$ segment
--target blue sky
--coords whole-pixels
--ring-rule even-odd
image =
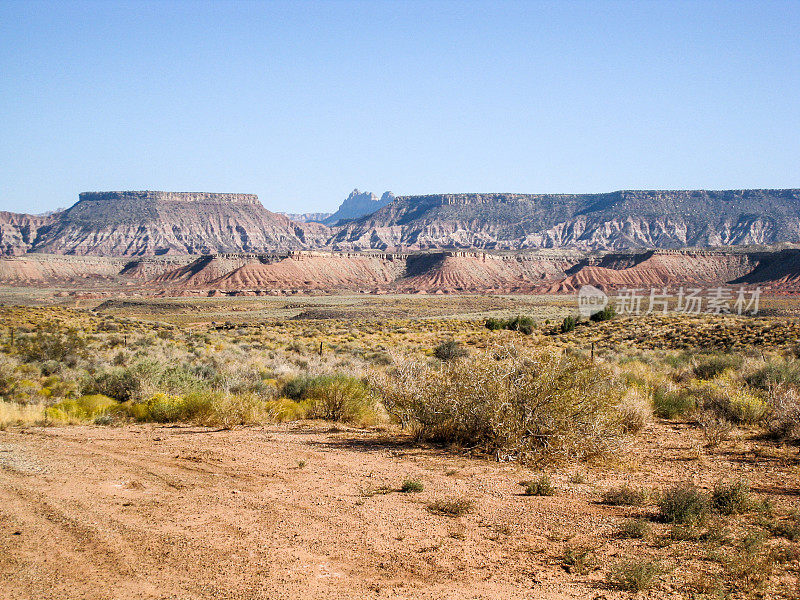
[[[73,204],[79,192],[89,190],[152,189],[257,193],[267,208],[292,212],[331,210],[354,188],[409,194],[451,192],[600,192],[620,189],[800,187],[800,2],[194,2],[45,2],[0,0],[0,210],[39,212]]]

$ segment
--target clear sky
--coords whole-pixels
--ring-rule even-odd
[[[81,191],[135,189],[257,193],[267,208],[291,212],[331,210],[353,189],[408,194],[455,192],[604,192],[618,189],[800,187],[800,2],[674,2],[227,2],[48,2],[0,0],[0,210],[39,212],[72,205]]]

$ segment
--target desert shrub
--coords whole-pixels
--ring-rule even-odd
[[[53,375],[59,372],[63,369],[63,365],[61,362],[54,360],[46,360],[41,365],[41,369],[42,375],[47,376]]]
[[[614,308],[609,306],[602,310],[594,313],[590,317],[590,321],[600,322],[612,319],[616,316],[616,312]]]
[[[732,591],[741,592],[751,592],[765,586],[773,572],[777,561],[776,551],[766,545],[764,533],[760,531],[751,531],[742,539],[734,550],[720,558],[727,587]]]
[[[709,513],[709,499],[707,495],[691,483],[683,483],[664,491],[661,495],[659,502],[660,516],[663,521],[675,524],[695,524],[705,521]]]
[[[561,333],[567,333],[572,331],[575,329],[577,322],[576,318],[573,316],[566,316],[562,322],[560,329]]]
[[[308,417],[336,421],[352,422],[368,418],[373,411],[373,402],[367,385],[360,379],[342,374],[318,376],[312,379],[305,388],[304,396],[308,409]]]
[[[679,389],[669,386],[657,386],[652,391],[652,398],[653,410],[658,417],[666,419],[673,419],[686,414],[692,410],[695,406],[694,398],[684,389]]]
[[[651,420],[652,414],[652,409],[649,401],[645,398],[637,387],[630,387],[623,395],[618,405],[617,409],[620,416],[620,424],[621,428],[624,433],[636,433],[642,430],[647,423]]]
[[[765,401],[734,381],[724,380],[707,381],[692,387],[691,392],[695,397],[699,408],[710,411],[723,418],[735,423],[751,424],[759,422],[767,413],[769,407]]]
[[[595,549],[582,545],[570,545],[565,547],[561,559],[561,565],[569,574],[585,574],[598,569],[598,562],[594,553]]]
[[[427,509],[434,514],[452,517],[458,517],[470,512],[474,509],[474,500],[465,497],[460,498],[453,498],[439,499],[432,502],[427,505]]]
[[[773,535],[783,537],[791,541],[800,541],[800,511],[796,511],[789,514],[785,520],[777,520],[771,523],[770,522],[769,530]]]
[[[621,525],[617,535],[622,538],[633,539],[643,539],[647,537],[651,530],[651,524],[645,519],[628,519]]]
[[[796,360],[782,360],[776,359],[767,361],[762,367],[746,375],[745,379],[749,385],[762,390],[769,390],[782,384],[794,386],[800,386],[800,361]]]
[[[493,331],[505,329],[514,331],[518,331],[528,335],[532,333],[535,327],[535,321],[532,317],[520,315],[509,319],[488,318],[485,323],[486,328]]]
[[[742,366],[743,358],[740,354],[714,354],[699,359],[695,364],[693,369],[694,373],[698,378],[706,380],[714,378],[721,374],[728,369],[738,369]]]
[[[84,382],[82,391],[86,394],[101,394],[115,399],[121,402],[129,401],[137,395],[141,388],[139,379],[133,370],[124,368],[115,368],[115,369],[97,374],[92,378]]]
[[[119,405],[115,400],[107,396],[99,394],[81,396],[80,398],[64,400],[48,408],[45,413],[48,419],[55,421],[66,421],[73,422],[90,421],[115,409]]]
[[[751,508],[753,504],[749,494],[749,487],[746,481],[741,480],[730,482],[726,482],[722,481],[718,482],[713,489],[711,496],[711,505],[713,509],[722,514],[729,515],[737,514],[745,512]]]
[[[505,328],[514,331],[519,331],[529,336],[533,331],[535,326],[535,321],[531,317],[525,316],[519,316],[509,319],[505,324]]]
[[[416,479],[407,479],[403,481],[400,491],[404,493],[418,493],[424,491],[424,485],[420,480]]]
[[[271,420],[279,423],[303,419],[307,417],[307,407],[301,403],[287,398],[279,398],[279,399],[265,402],[264,409],[270,415]]]
[[[800,396],[794,387],[778,386],[769,393],[768,399],[769,411],[765,420],[768,432],[772,437],[783,440],[800,441]]]
[[[647,503],[648,495],[645,490],[638,489],[625,485],[612,488],[603,493],[602,503],[614,506],[641,506]]]
[[[481,449],[488,453],[502,453],[524,459],[547,455],[568,458],[583,458],[616,448],[623,431],[619,409],[621,390],[607,370],[587,360],[548,351],[524,353],[511,347],[489,350],[460,361],[444,362],[433,366],[421,361],[406,360],[385,371],[373,373],[371,383],[387,411],[404,426],[412,428],[419,437]]]
[[[532,496],[550,496],[554,495],[556,491],[552,484],[548,474],[544,474],[537,479],[533,480],[520,481],[520,485],[525,488],[525,495]]]
[[[619,562],[612,567],[608,575],[608,580],[611,585],[619,589],[631,592],[639,592],[647,590],[651,588],[657,583],[658,579],[663,572],[662,568],[658,563],[644,559],[639,559]]]
[[[452,360],[468,356],[469,352],[461,343],[455,340],[448,340],[439,344],[433,351],[435,357],[443,361]]]
[[[702,411],[698,417],[698,423],[702,430],[708,448],[714,448],[728,439],[733,428],[733,426],[729,420],[711,411]]]
[[[485,322],[485,327],[490,330],[493,331],[501,330],[505,328],[505,321],[501,319],[493,318],[488,318]]]
[[[313,382],[314,378],[307,375],[300,375],[302,376],[294,377],[285,383],[282,389],[282,395],[293,400],[302,400],[306,398],[309,389]]]
[[[25,362],[40,362],[55,361],[73,367],[77,364],[78,359],[87,356],[86,341],[76,330],[71,328],[64,332],[54,327],[39,328],[33,335],[21,336],[15,348]]]

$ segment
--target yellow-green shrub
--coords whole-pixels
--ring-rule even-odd
[[[276,400],[265,402],[265,409],[273,421],[281,423],[284,422],[297,420],[306,418],[307,414],[307,409],[302,403],[286,398],[280,398]]]
[[[74,422],[89,421],[114,409],[119,405],[116,401],[106,396],[98,394],[82,396],[81,398],[64,400],[50,407],[46,410],[46,415],[49,420],[56,422]]]

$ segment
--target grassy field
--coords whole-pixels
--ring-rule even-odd
[[[657,597],[797,598],[800,555],[800,320],[791,297],[766,298],[764,317],[652,315],[580,323],[563,333],[562,320],[573,311],[571,298],[518,296],[322,296],[299,298],[123,299],[97,300],[86,306],[6,306],[0,308],[0,427],[15,448],[22,431],[109,430],[127,444],[156,427],[203,428],[222,436],[282,435],[299,427],[314,430],[317,442],[351,460],[351,449],[374,454],[375,469],[389,473],[398,467],[409,472],[402,481],[360,481],[364,499],[396,494],[423,497],[426,517],[456,522],[427,552],[431,568],[456,587],[461,576],[447,568],[454,559],[446,549],[469,539],[475,548],[516,557],[534,552],[530,573],[509,566],[508,578],[487,594],[510,596],[507,585],[553,583],[541,597],[647,594]],[[391,448],[434,453],[437,473],[473,469],[502,490],[517,488],[519,496],[538,498],[537,511],[568,504],[564,519],[597,514],[580,534],[556,519],[515,534],[508,508],[473,478],[454,486],[432,475],[417,475]],[[398,510],[407,527],[421,526],[421,515],[388,501],[386,511]],[[420,585],[410,597],[434,597],[448,588]],[[490,540],[468,530],[496,520]],[[333,493],[331,502],[346,502],[350,492]],[[374,584],[385,587],[391,581],[374,574]],[[328,484],[345,488],[353,483],[336,479]],[[343,434],[350,450],[336,449]],[[490,331],[486,319],[505,324]],[[443,491],[432,496],[425,491],[430,485]],[[307,459],[298,457],[295,467],[302,470]]]

